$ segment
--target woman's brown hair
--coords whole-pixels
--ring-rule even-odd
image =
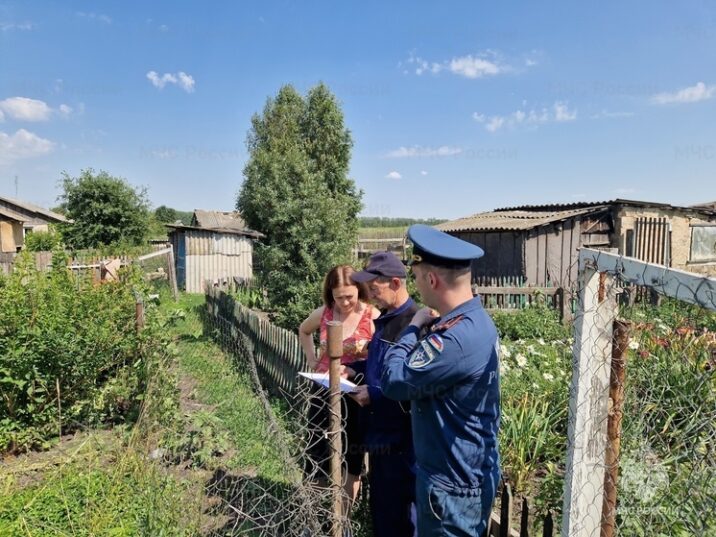
[[[367,303],[369,294],[367,284],[355,282],[350,278],[355,271],[350,265],[339,265],[332,268],[327,274],[324,280],[323,289],[323,301],[325,306],[331,308],[335,302],[332,292],[335,288],[343,286],[355,286],[358,290],[358,300]]]

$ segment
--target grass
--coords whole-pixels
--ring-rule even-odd
[[[80,536],[108,535],[115,536],[129,536],[194,535],[198,529],[184,507],[190,499],[189,484],[168,474],[156,465],[147,462],[141,450],[124,446],[118,437],[112,442],[95,442],[95,437],[90,433],[80,443],[79,448],[61,457],[49,454],[46,467],[51,469],[36,477],[32,484],[24,486],[19,480],[23,475],[19,472],[8,472],[0,476],[0,533],[3,537]]]
[[[234,452],[227,462],[228,469],[242,469],[274,481],[291,481],[294,476],[287,472],[285,462],[272,440],[264,409],[253,391],[250,379],[237,372],[230,358],[214,343],[202,333],[202,324],[197,311],[204,303],[203,295],[183,295],[179,306],[187,315],[172,328],[177,336],[178,362],[181,374],[192,379],[195,384],[196,398],[208,407],[205,412],[215,417],[215,421],[227,435]]]
[[[271,436],[263,407],[253,391],[250,379],[238,372],[231,358],[204,334],[198,311],[204,300],[203,296],[182,296],[178,305],[164,297],[158,316],[165,318],[165,330],[173,341],[167,352],[173,356],[173,370],[158,368],[153,384],[157,388],[146,395],[144,412],[137,425],[117,427],[111,431],[88,430],[63,439],[50,451],[29,453],[25,458],[6,459],[0,469],[0,537],[74,536],[194,536],[225,523],[230,495],[217,500],[221,494],[235,494],[247,485],[240,480],[250,477],[251,485],[290,489],[286,484],[300,476],[289,470]],[[222,483],[211,483],[217,475],[225,476]],[[230,484],[233,490],[221,489]],[[185,456],[175,457],[181,450]]]

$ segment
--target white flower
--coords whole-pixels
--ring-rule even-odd
[[[552,374],[548,373],[543,373],[543,378],[546,380],[550,381],[554,380],[554,376]]]
[[[539,338],[537,341],[540,345],[544,346],[546,344],[543,338]]]
[[[639,344],[638,341],[634,340],[631,340],[628,345],[629,349],[633,350],[637,350],[639,348]]]
[[[502,375],[506,374],[507,371],[509,371],[509,367],[507,363],[501,361],[500,364],[500,375]]]
[[[524,368],[527,364],[527,359],[522,353],[516,355],[516,361],[518,366],[522,368]]]
[[[501,357],[507,358],[511,358],[511,353],[506,345],[502,344],[500,344],[500,353]]]

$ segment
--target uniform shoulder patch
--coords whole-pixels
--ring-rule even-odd
[[[408,366],[414,369],[419,369],[423,368],[435,360],[443,350],[444,347],[442,338],[436,334],[430,334],[427,338],[420,340],[409,356],[407,362]]]
[[[443,341],[440,335],[434,333],[429,335],[426,340],[429,345],[439,354],[443,351],[444,345]]]
[[[423,368],[429,364],[434,360],[435,354],[431,355],[427,353],[421,342],[409,355],[407,359],[407,365],[414,369],[419,369]]]

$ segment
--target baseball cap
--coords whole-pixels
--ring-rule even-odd
[[[367,264],[364,270],[353,273],[351,277],[354,281],[361,283],[371,281],[379,277],[388,277],[407,278],[407,272],[405,267],[399,258],[394,254],[387,251],[373,253],[369,259]]]

